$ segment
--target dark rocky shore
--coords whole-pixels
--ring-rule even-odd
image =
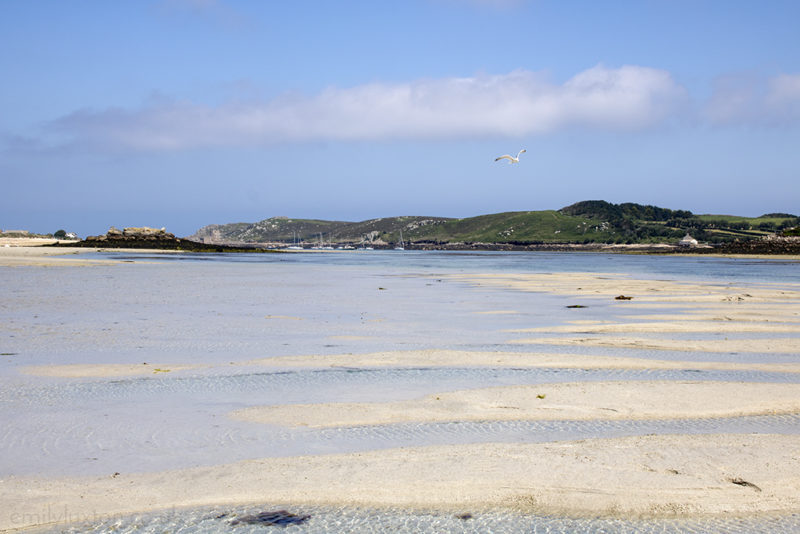
[[[672,244],[615,244],[593,243],[584,244],[564,243],[544,243],[530,244],[508,243],[452,243],[418,242],[405,244],[407,250],[494,251],[560,251],[583,252],[605,252],[659,254],[736,254],[759,255],[800,255],[800,237],[787,237],[773,236],[768,238],[711,245],[683,246]],[[247,253],[280,252],[284,243],[232,244],[222,244],[202,243],[178,237],[164,230],[145,227],[117,229],[113,227],[105,235],[91,236],[82,241],[56,244],[51,246],[87,247],[96,248],[150,249],[195,252],[232,252]],[[374,245],[376,249],[392,249],[390,244],[384,246]]]
[[[800,255],[800,238],[792,237],[769,237],[769,238],[740,241],[731,242],[717,245],[710,249],[702,249],[688,248],[678,252],[691,253],[739,254],[744,255]]]
[[[168,250],[192,252],[234,252],[261,253],[278,251],[254,246],[239,245],[235,246],[219,244],[205,244],[177,237],[163,229],[155,229],[146,227],[117,229],[113,227],[104,235],[89,236],[84,240],[72,243],[55,244],[50,246],[88,247],[93,248],[153,249],[158,250]]]
[[[685,246],[666,244],[614,244],[592,243],[588,244],[550,243],[522,245],[518,244],[490,243],[444,243],[440,244],[424,243],[415,243],[411,245],[406,245],[406,249],[419,250],[490,251],[556,251],[620,253],[667,254],[731,254],[754,255],[800,255],[800,239],[794,238],[771,238],[711,245]]]

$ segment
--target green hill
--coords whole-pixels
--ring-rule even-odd
[[[417,216],[379,218],[359,222],[331,221],[274,217],[254,223],[235,223],[205,226],[188,238],[200,242],[233,244],[256,243],[290,244],[297,242],[308,244],[355,245],[367,243],[379,246],[391,246],[400,241],[400,233],[406,243],[425,245],[455,244],[524,245],[555,243],[675,243],[688,232],[701,242],[716,243],[752,239],[799,226],[798,216],[782,213],[773,213],[754,218],[723,215],[697,215],[685,210],[676,210],[632,203],[614,204],[599,200],[589,200],[554,210],[497,213],[460,219]]]

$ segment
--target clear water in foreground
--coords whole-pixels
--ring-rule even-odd
[[[769,534],[792,533],[800,531],[800,514],[784,516],[766,516],[755,518],[724,517],[693,520],[668,519],[660,520],[634,520],[591,518],[578,519],[531,515],[499,511],[472,511],[467,509],[449,513],[357,508],[291,507],[287,510],[285,505],[266,505],[257,507],[220,507],[195,509],[190,511],[176,510],[152,514],[104,518],[84,524],[77,524],[59,531],[73,534],[114,532],[127,533],[207,533],[230,532],[247,534],[272,532],[313,534],[336,533],[352,533],[356,534],[387,533],[451,534],[466,533],[516,534],[525,533],[569,534],[576,533],[602,534],[615,533],[688,533],[725,534],[736,533]],[[272,525],[236,523],[237,519],[264,512],[285,511],[298,517],[296,524]]]
[[[646,371],[492,368],[291,370],[267,372],[247,360],[288,355],[338,354],[419,349],[529,351],[543,348],[508,343],[515,337],[506,330],[561,324],[570,319],[604,320],[631,312],[604,300],[581,301],[587,309],[567,309],[576,298],[472,286],[446,277],[453,273],[518,272],[611,272],[647,278],[678,280],[701,279],[721,284],[740,283],[800,284],[800,264],[792,261],[701,257],[643,256],[567,253],[374,252],[255,255],[154,255],[100,254],[124,263],[80,268],[69,267],[5,269],[0,280],[0,402],[0,475],[27,474],[46,476],[147,471],[223,463],[254,457],[367,450],[397,446],[494,441],[545,441],[665,433],[760,432],[798,433],[797,416],[662,421],[510,422],[411,424],[319,430],[295,430],[242,423],[225,417],[230,410],[265,404],[414,398],[439,391],[505,385],[601,380],[721,380],[795,382],[800,378],[792,374],[719,371]],[[317,508],[299,510],[312,516],[307,522],[283,527],[236,525],[235,532],[263,531],[266,527],[302,532],[729,532],[800,532],[798,517],[725,519],[704,522],[580,520],[490,512],[460,520],[455,515]],[[215,532],[231,530],[230,515],[256,513],[256,508],[192,510],[122,518],[103,518],[75,527],[77,532]],[[201,363],[215,368],[120,379],[71,379],[34,377],[18,373],[20,365],[111,363]],[[725,361],[796,362],[799,354],[691,354],[694,360]],[[625,356],[685,360],[687,353],[625,349]],[[585,348],[552,347],[548,351],[581,353]],[[592,354],[619,354],[619,349],[595,349]],[[514,314],[485,314],[510,309]]]

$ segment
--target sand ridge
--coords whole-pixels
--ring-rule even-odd
[[[725,417],[771,414],[800,413],[800,384],[750,383],[695,381],[616,381],[612,382],[588,382],[496,387],[437,393],[407,401],[294,404],[250,407],[232,412],[232,418],[250,422],[317,428],[419,422],[551,420],[620,420]]]
[[[313,355],[284,356],[242,361],[237,365],[282,368],[421,368],[444,367],[484,367],[598,369],[619,369],[638,370],[651,369],[752,371],[794,373],[800,372],[800,363],[723,362],[688,360],[666,360],[620,356],[542,352],[472,351],[434,349],[424,350],[388,351],[358,354]]]
[[[727,339],[669,339],[632,336],[596,337],[572,336],[570,337],[541,337],[510,339],[508,344],[533,345],[557,345],[624,348],[690,352],[727,353],[765,353],[788,354],[796,353],[798,349],[798,339],[794,337],[743,339],[739,338]]]
[[[110,473],[106,476],[58,479],[54,480],[11,476],[0,480],[0,500],[5,504],[0,515],[0,529],[19,528],[40,523],[42,510],[67,510],[72,518],[91,517],[95,514],[122,514],[179,507],[249,503],[327,504],[337,506],[389,506],[393,508],[475,511],[491,508],[509,508],[528,513],[557,514],[576,517],[679,517],[726,514],[791,513],[800,509],[800,442],[796,436],[774,435],[720,435],[661,435],[534,444],[499,443],[401,448],[358,453],[258,459],[230,464],[153,473]]]
[[[167,364],[163,363],[123,364],[105,363],[107,364],[75,364],[53,365],[25,366],[19,369],[21,373],[30,375],[39,376],[73,378],[106,377],[134,376],[169,373],[201,368],[206,366],[191,364]]]

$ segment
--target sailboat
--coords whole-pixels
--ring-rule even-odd
[[[286,248],[289,250],[302,250],[303,248],[304,247],[298,245],[296,231],[293,231],[293,245]]]
[[[325,245],[325,243],[323,239],[323,235],[324,234],[320,233],[320,244],[319,249],[322,250],[334,250],[333,246],[331,245]]]
[[[394,250],[401,250],[399,251],[405,250],[404,247],[403,237],[402,234],[402,230],[400,230],[400,239],[399,244],[394,247]]]

